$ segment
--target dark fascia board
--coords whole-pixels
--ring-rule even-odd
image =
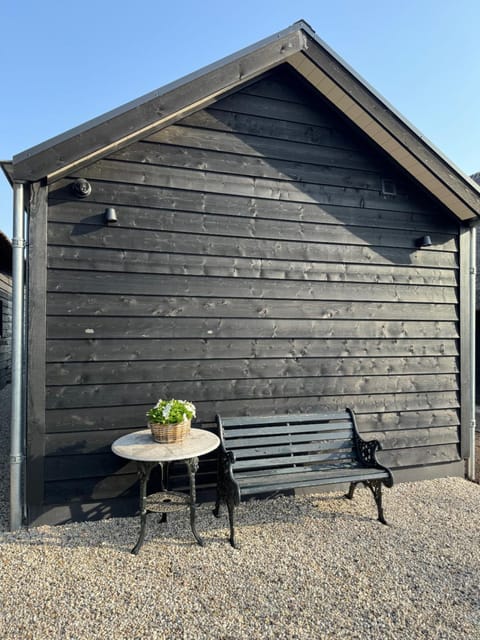
[[[29,181],[44,179],[55,181],[74,169],[89,163],[160,129],[218,100],[227,92],[253,80],[263,73],[283,63],[288,63],[293,67],[328,100],[381,147],[412,176],[461,220],[471,220],[480,216],[480,187],[447,159],[344,61],[320,39],[305,21],[299,21],[288,28],[245,49],[153,92],[22,153],[13,158],[14,179]]]
[[[480,186],[451,162],[424,136],[345,62],[313,34],[308,34],[306,46],[302,56],[294,56],[293,65],[328,99],[410,173],[415,178],[457,215],[460,219],[467,220],[480,216]],[[311,76],[304,63],[305,59],[309,60],[315,71]]]

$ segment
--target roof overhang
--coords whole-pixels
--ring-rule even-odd
[[[13,163],[10,161],[0,161],[0,165],[4,174],[11,186],[13,186],[14,179],[13,172]]]
[[[250,47],[76,128],[15,156],[13,160],[13,176],[15,180],[34,181],[45,179],[49,182],[55,181],[75,169],[159,130],[200,109],[207,107],[226,94],[283,63],[288,63],[330,102],[429,192],[440,201],[460,220],[470,220],[480,216],[480,188],[476,183],[461,172],[323,42],[305,22],[300,21],[288,28]]]

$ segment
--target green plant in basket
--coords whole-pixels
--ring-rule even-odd
[[[167,400],[159,399],[156,405],[150,409],[148,411],[146,415],[152,423],[162,424],[166,425],[179,423],[185,420],[193,418],[196,416],[196,410],[194,405],[189,401],[173,399]]]

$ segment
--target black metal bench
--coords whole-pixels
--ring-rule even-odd
[[[273,416],[243,417],[223,417],[216,415],[221,443],[219,451],[217,497],[214,513],[218,518],[221,501],[225,502],[228,509],[230,529],[230,543],[236,548],[234,525],[234,509],[243,497],[289,491],[301,488],[344,483],[351,483],[346,497],[352,499],[356,485],[361,482],[372,490],[377,507],[379,521],[386,525],[382,504],[382,484],[390,488],[394,483],[391,471],[377,462],[376,452],[380,447],[378,440],[364,441],[358,431],[353,410],[347,409],[343,412]]]

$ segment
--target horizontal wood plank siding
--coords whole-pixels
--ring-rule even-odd
[[[354,408],[361,431],[383,442],[382,460],[405,476],[436,465],[451,469],[458,463],[459,390],[458,273],[458,224],[318,98],[313,97],[295,75],[280,70],[219,102],[56,183],[49,189],[47,305],[47,357],[45,493],[47,503],[92,502],[133,495],[134,469],[110,454],[110,442],[131,430],[144,428],[146,409],[161,396],[187,397],[198,405],[198,420],[207,428],[213,428],[215,413],[252,415]],[[76,177],[86,177],[92,184],[92,196],[83,200],[71,198],[70,185]],[[212,488],[214,462],[212,455],[200,463],[200,487]],[[107,205],[117,208],[118,224],[106,226],[102,216]],[[426,250],[415,249],[416,238],[429,234],[434,244]],[[384,195],[382,180],[394,180],[397,195]]]
[[[436,375],[444,373],[449,374],[458,369],[457,357],[387,358],[304,358],[298,359],[285,358],[252,359],[214,359],[192,363],[192,373],[196,379],[211,380],[218,379],[218,371],[222,370],[223,375],[232,380],[263,378],[270,379],[289,377],[301,378],[323,376],[341,377],[353,376],[359,372],[376,379],[381,384],[385,376],[391,377],[405,375],[430,375],[433,370]],[[67,363],[48,363],[47,368],[47,384],[52,385],[67,385],[100,384],[111,374],[111,364],[107,362],[71,362]],[[117,372],[127,384],[149,381],[156,377],[150,361],[130,361],[117,363]],[[179,380],[184,374],[185,364],[182,360],[169,362],[168,370],[162,372],[162,382]]]
[[[11,349],[12,327],[12,278],[10,273],[5,273],[0,271],[0,368],[0,390],[11,382]]]

